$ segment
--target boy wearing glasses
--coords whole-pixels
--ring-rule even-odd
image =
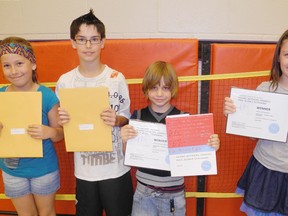
[[[61,76],[58,81],[56,87],[56,95],[60,88],[68,88],[91,87],[105,86],[109,88],[110,107],[102,112],[101,117],[106,124],[112,126],[112,132],[113,152],[74,152],[74,158],[76,185],[76,215],[83,216],[101,216],[104,209],[107,216],[127,216],[131,214],[133,195],[133,190],[130,172],[130,168],[124,165],[124,158],[120,133],[120,126],[127,124],[130,114],[130,99],[127,85],[123,74],[110,68],[106,65],[101,63],[100,54],[105,42],[105,26],[94,14],[92,8],[90,12],[74,20],[70,27],[70,36],[73,48],[77,50],[80,62],[79,66]],[[70,119],[69,113],[59,107],[60,122],[65,125]]]

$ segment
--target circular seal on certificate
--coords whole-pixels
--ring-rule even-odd
[[[201,167],[203,171],[209,171],[210,170],[212,166],[210,161],[205,160],[205,161],[202,162]]]
[[[269,126],[269,132],[273,134],[277,134],[278,133],[280,129],[278,124],[276,123],[271,123]]]

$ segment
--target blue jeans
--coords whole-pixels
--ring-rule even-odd
[[[186,206],[185,193],[184,191],[173,193],[165,193],[159,192],[149,188],[138,182],[137,183],[137,187],[134,195],[133,202],[132,212],[132,216],[185,216],[186,210]],[[170,208],[174,206],[174,211]]]

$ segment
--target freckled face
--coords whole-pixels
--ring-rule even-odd
[[[1,56],[1,63],[3,72],[6,79],[13,85],[17,88],[23,89],[24,90],[26,88],[30,88],[32,84],[33,86],[32,75],[33,71],[31,71],[36,69],[36,64],[30,62],[29,60],[22,56],[17,54],[6,54]]]

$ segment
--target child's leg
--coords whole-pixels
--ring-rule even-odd
[[[85,215],[98,216],[102,216],[103,214],[103,209],[100,197],[99,196],[99,182],[97,181],[92,182],[83,180],[76,178],[76,215],[79,216]]]
[[[23,216],[36,216],[38,215],[36,207],[34,201],[34,199],[32,194],[29,194],[21,197],[13,198],[11,199],[14,206],[15,207],[18,214],[18,215]]]
[[[40,177],[30,179],[26,178],[12,176],[2,171],[3,180],[5,189],[5,195],[11,198],[14,205],[19,215],[24,215],[30,216],[37,215],[37,207],[38,209],[38,213],[42,216],[55,215],[54,204],[55,193],[59,189],[60,185],[60,180],[59,171],[57,171],[50,173]],[[33,194],[38,194],[35,196],[31,195]],[[48,212],[54,212],[51,214]],[[44,203],[41,201],[44,200]]]
[[[131,177],[130,172],[128,172],[123,175],[117,178],[113,179],[108,179],[100,182],[99,185],[100,189],[99,190],[102,202],[107,216],[126,216],[130,215],[132,210],[133,194],[133,189]]]
[[[38,213],[41,216],[54,216],[56,215],[55,210],[55,195],[60,186],[60,181],[59,172],[58,170],[56,171],[37,178],[32,178],[31,181],[31,193],[33,194],[36,207],[37,207]]]
[[[55,208],[55,204],[54,206],[55,200],[55,193],[47,195],[34,195],[35,202],[38,210],[39,215],[42,216],[54,216],[56,215]]]
[[[155,197],[151,196],[151,190],[146,190],[146,187],[138,182],[137,181],[137,185],[136,190],[134,194],[133,201],[132,216],[155,216],[159,215],[158,212],[157,206],[155,201]]]
[[[184,191],[169,193],[160,192],[150,188],[138,182],[137,183],[137,187],[134,196],[132,214],[132,216],[186,216],[186,207],[185,196]]]
[[[18,215],[29,216],[27,215],[33,216],[37,216],[37,209],[35,205],[34,199],[30,189],[30,184],[29,179],[12,176],[2,171],[3,183],[4,181],[5,195],[10,198],[11,198],[13,204],[17,211]]]

